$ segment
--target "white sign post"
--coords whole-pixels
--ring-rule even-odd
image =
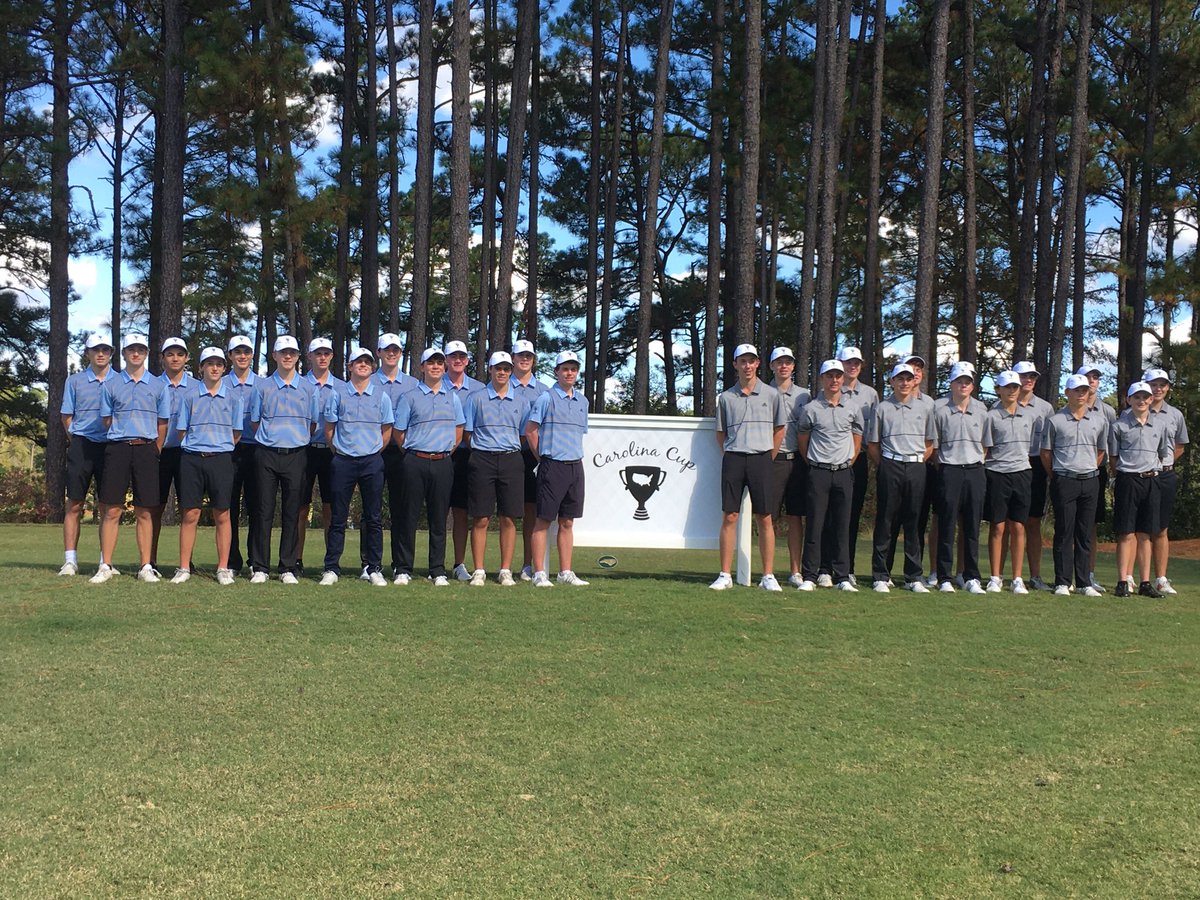
[[[707,418],[607,415],[590,415],[589,430],[583,439],[586,492],[585,515],[574,524],[576,546],[608,548],[718,549],[721,519],[721,454],[715,439],[715,419]],[[751,515],[748,495],[742,501],[737,540],[737,583],[750,584]]]

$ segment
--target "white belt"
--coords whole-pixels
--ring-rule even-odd
[[[889,460],[904,463],[918,463],[924,461],[924,454],[920,453],[907,455],[892,453],[888,451],[882,451],[882,457]]]

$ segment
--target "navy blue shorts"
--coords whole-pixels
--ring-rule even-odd
[[[584,506],[584,473],[582,461],[562,461],[541,457],[538,469],[538,489],[536,505],[537,519],[552,521],[559,518],[573,519],[582,517]]]

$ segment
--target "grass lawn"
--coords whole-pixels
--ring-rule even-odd
[[[125,575],[102,587],[53,575],[61,561],[59,531],[48,527],[3,526],[0,543],[0,897],[161,895],[279,897],[428,896],[1167,897],[1200,897],[1200,563],[1172,563],[1179,596],[1161,601],[892,593],[709,591],[715,553],[618,550],[617,569],[597,569],[598,550],[580,550],[576,569],[593,583],[588,589],[372,587],[351,578],[334,587],[218,586],[206,576],[182,586],[136,584],[132,527],[123,532],[117,560]],[[196,562],[212,566],[211,532],[203,531]],[[91,573],[96,533],[89,529],[81,553]],[[319,559],[320,531],[310,535],[309,561]],[[1100,575],[1111,586],[1113,561],[1102,558]],[[177,536],[170,529],[162,540],[173,558]],[[352,534],[345,560],[358,558]]]

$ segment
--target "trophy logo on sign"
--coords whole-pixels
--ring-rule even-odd
[[[626,466],[619,474],[626,489],[638,503],[637,508],[633,515],[634,520],[647,520],[649,516],[645,504],[664,482],[666,473],[662,469],[652,466]]]

